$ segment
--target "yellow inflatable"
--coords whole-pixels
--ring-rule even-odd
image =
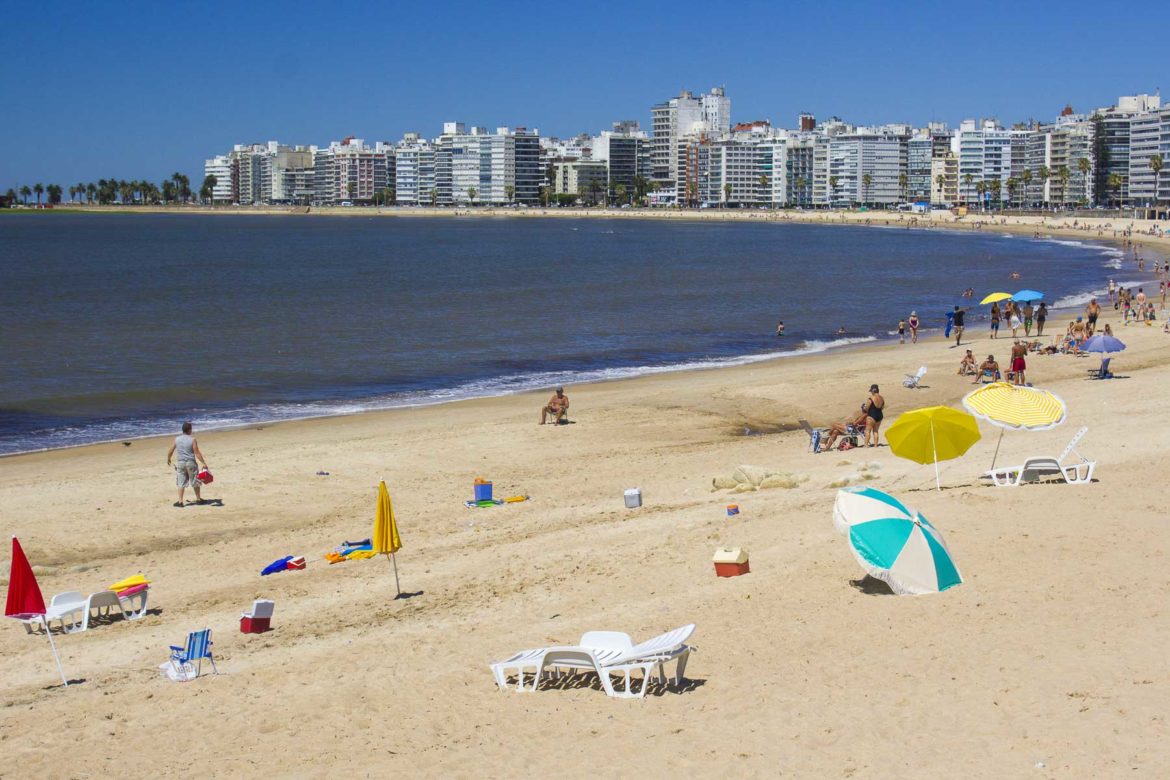
[[[117,592],[140,585],[150,584],[150,581],[145,578],[142,573],[121,580],[109,586],[108,589]]]

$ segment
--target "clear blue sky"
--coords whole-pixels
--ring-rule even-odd
[[[986,2],[964,5],[922,2],[607,2],[565,3],[418,2],[316,2],[5,2],[0,20],[0,104],[4,118],[0,123],[0,187],[43,181],[63,184],[107,178],[158,180],[177,170],[201,180],[203,159],[238,142],[326,143],[350,134],[372,140],[396,140],[409,129],[436,136],[444,119],[477,125],[538,127],[545,136],[605,130],[614,119],[633,118],[649,125],[649,106],[686,88],[698,91],[725,84],[735,120],[765,119],[790,127],[801,110],[861,123],[946,121],[953,124],[965,117],[995,116],[1006,122],[1053,117],[1068,100],[1078,110],[1114,103],[1116,96],[1170,87],[1170,47],[1166,47],[1170,3]]]

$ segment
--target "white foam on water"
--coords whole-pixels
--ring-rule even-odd
[[[556,386],[611,381],[655,374],[729,367],[812,354],[878,340],[875,336],[803,341],[793,350],[694,360],[668,364],[571,371],[532,372],[463,382],[450,387],[388,394],[360,400],[270,403],[205,413],[189,412],[188,417],[199,431],[226,430],[289,421],[344,416],[373,411],[428,406],[475,398],[507,396]],[[0,456],[122,441],[130,441],[174,433],[174,416],[122,420],[83,426],[68,426],[0,443]]]
[[[1106,286],[1096,290],[1071,294],[1058,299],[1052,303],[1052,309],[1061,309],[1083,307],[1094,298],[1107,300],[1108,290]],[[1147,283],[1143,281],[1130,281],[1117,283],[1117,288],[1137,288]]]

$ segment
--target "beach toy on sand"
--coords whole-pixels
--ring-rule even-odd
[[[491,501],[493,497],[493,487],[492,482],[481,478],[476,478],[473,486],[474,490],[474,499],[476,502],[485,501]]]
[[[502,500],[490,499],[486,499],[482,500],[473,500],[465,501],[464,505],[469,508],[485,508],[492,507],[506,503]]]
[[[529,500],[529,496],[525,495],[515,495],[507,497],[502,501],[505,503],[516,503],[523,502]]]
[[[731,504],[726,507],[727,516],[731,516],[738,515],[740,510],[737,504]]]

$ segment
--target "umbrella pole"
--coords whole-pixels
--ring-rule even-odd
[[[46,619],[42,615],[42,620],[45,630],[47,636],[60,674],[65,687],[68,687],[69,684],[64,674],[58,654],[56,650],[49,625]]]
[[[396,562],[396,557],[394,554],[390,554],[389,556],[393,563],[394,572],[395,576],[397,594],[396,598],[401,596],[401,590],[399,582],[399,577]]]
[[[935,441],[935,435],[933,421],[931,423],[932,447],[932,451],[934,458],[934,468],[936,475],[936,489],[941,492],[941,486],[939,472],[937,453],[937,449]]]
[[[995,465],[998,453],[1002,440],[1004,434],[1004,430],[1005,429],[1001,428],[1001,435],[997,441],[997,445],[993,456],[993,460],[991,465],[991,469],[994,470]]]

